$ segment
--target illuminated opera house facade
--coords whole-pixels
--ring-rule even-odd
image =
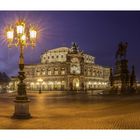
[[[40,57],[41,63],[39,64],[31,64],[25,65],[25,70],[26,80],[25,78],[26,85],[28,90],[37,91],[40,89],[43,91],[57,91],[65,90],[69,91],[74,90],[83,90],[102,89],[107,88],[109,84],[109,80],[110,68],[105,67],[95,64],[95,57],[92,56],[87,54],[80,50],[79,49],[78,47],[74,42],[71,47],[72,48],[65,47],[61,47],[49,50],[46,50]],[[12,80],[11,85],[9,86],[13,86],[14,83],[15,85],[16,80]]]

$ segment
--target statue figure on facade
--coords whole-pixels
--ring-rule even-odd
[[[74,42],[72,43],[71,52],[74,53],[78,53],[79,52],[78,45]]]
[[[115,56],[117,60],[119,56],[120,60],[123,56],[125,59],[126,55],[128,44],[127,42],[123,43],[124,42],[120,42],[118,46],[118,49]]]

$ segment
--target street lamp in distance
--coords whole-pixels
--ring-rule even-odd
[[[43,80],[43,79],[40,78],[37,80],[40,84],[39,93],[42,93],[42,86],[41,88]]]

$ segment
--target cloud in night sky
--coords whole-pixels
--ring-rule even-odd
[[[18,48],[14,48],[8,49],[7,46],[3,40],[2,30],[3,30],[6,24],[10,24],[12,22],[18,17],[25,17],[28,21],[39,25],[41,30],[41,34],[39,40],[35,49],[29,48],[29,47],[25,49],[25,63],[39,63],[40,59],[40,55],[47,49],[55,48],[56,47],[60,47],[63,43],[70,47],[71,43],[73,41],[78,43],[80,48],[86,52],[96,57],[96,63],[101,65],[113,67],[114,65],[115,58],[114,56],[117,49],[117,46],[120,41],[128,41],[128,52],[127,57],[129,61],[129,65],[135,65],[136,71],[137,79],[140,80],[140,67],[139,63],[140,45],[140,12],[97,12],[93,11],[89,12],[78,12],[70,11],[72,12],[60,11],[45,11],[39,12],[41,11],[29,12],[12,12],[8,11],[2,12],[1,10],[0,15],[0,28],[1,33],[0,52],[0,71],[4,71],[9,75],[17,75],[18,69],[18,62],[19,52]]]

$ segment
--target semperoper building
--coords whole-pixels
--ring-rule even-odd
[[[96,64],[95,63],[95,57],[85,53],[79,49],[78,45],[75,44],[77,43],[73,43],[71,47],[61,47],[49,50],[46,50],[40,57],[40,64],[31,64],[25,65],[25,73],[26,77],[25,81],[28,90],[36,91],[40,89],[43,91],[59,91],[64,90],[68,91],[77,90],[86,90],[103,89],[107,88],[109,85],[109,80],[110,68],[101,66]],[[12,87],[14,83],[14,79],[10,86]]]

